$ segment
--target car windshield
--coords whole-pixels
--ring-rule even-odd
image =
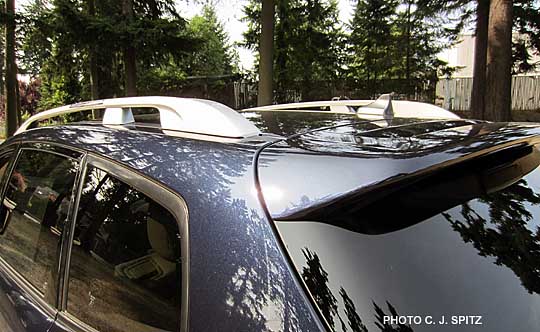
[[[516,162],[506,162],[492,169],[468,166],[464,169],[453,169],[437,177],[432,177],[397,190],[374,203],[364,204],[359,200],[357,208],[334,210],[331,220],[301,221],[278,221],[277,225],[294,263],[322,315],[334,331],[536,331],[540,325],[540,172],[538,166],[538,150],[530,153],[513,158]]]

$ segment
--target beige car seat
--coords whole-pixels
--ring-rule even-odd
[[[147,218],[147,233],[149,242],[152,248],[149,254],[133,260],[119,264],[115,266],[115,274],[133,280],[135,280],[150,276],[149,279],[154,280],[159,280],[175,272],[177,264],[176,261],[175,246],[164,225],[151,217]]]

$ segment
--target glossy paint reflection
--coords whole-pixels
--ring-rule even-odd
[[[44,310],[33,301],[32,297],[7,277],[3,270],[0,274],[0,326],[2,331],[9,332],[38,332],[47,331],[54,321],[54,316]]]
[[[80,146],[113,159],[165,184],[183,196],[189,209],[190,275],[189,303],[190,329],[194,331],[216,331],[220,330],[243,331],[317,331],[322,329],[317,317],[298,284],[276,239],[271,224],[266,218],[257,196],[253,195],[254,182],[253,157],[256,147],[250,147],[184,139],[180,140],[159,134],[114,130],[99,127],[81,128],[67,126],[51,130],[46,128],[27,132],[19,138],[60,141],[68,145]]]
[[[268,112],[264,111],[260,112],[249,112],[240,113],[257,126],[261,132],[287,137],[301,133],[326,127],[333,127],[339,125],[345,125],[358,122],[359,121],[355,114],[319,113],[321,112]]]
[[[299,272],[310,289],[327,321],[334,331],[536,331],[540,317],[540,169],[537,169],[512,185],[501,190],[466,201],[406,228],[371,235],[319,222],[279,222],[278,226],[288,247]],[[425,324],[385,324],[384,317],[398,315],[433,316],[434,325]],[[395,205],[388,203],[386,208],[398,210],[393,214],[395,222],[407,219],[415,219],[415,209],[402,210],[398,201]],[[467,324],[453,325],[450,317],[458,315],[482,316],[482,325]],[[361,208],[356,215],[357,223],[368,222]],[[447,324],[437,324],[443,316]]]
[[[537,127],[484,123],[475,124],[465,121],[432,122],[409,124],[410,119],[400,121],[400,130],[409,132],[408,136],[392,137],[392,129],[369,129],[379,122],[357,123],[304,134],[274,144],[264,149],[259,158],[259,176],[262,187],[273,185],[283,192],[283,199],[268,204],[268,208],[272,216],[277,219],[290,219],[301,211],[320,206],[325,206],[344,195],[360,191],[371,186],[384,184],[424,170],[447,166],[459,160],[506,145],[533,140],[540,132]]]

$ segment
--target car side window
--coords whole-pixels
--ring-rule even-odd
[[[12,155],[10,154],[12,153],[5,153],[1,155],[0,156],[0,178],[1,180],[4,176],[7,170],[8,165]]]
[[[70,263],[67,311],[83,322],[100,331],[177,331],[180,323],[181,273],[179,227],[172,214],[149,197],[103,170],[89,165],[80,200],[74,234]]]
[[[0,202],[2,199],[2,194],[5,184],[7,180],[7,174],[11,159],[13,158],[14,150],[1,152],[0,157]],[[0,234],[1,232],[6,221],[7,208],[0,204]]]
[[[75,159],[58,154],[42,151],[22,149],[7,185],[4,201],[5,217],[3,230],[0,239],[0,256],[13,268],[17,271],[38,290],[49,304],[55,305],[58,279],[57,275],[60,243],[62,232],[67,218],[79,162]]]
[[[4,178],[8,169],[9,163],[12,157],[13,153],[13,151],[8,151],[0,154],[0,192],[2,187],[3,189],[3,184],[5,180]]]

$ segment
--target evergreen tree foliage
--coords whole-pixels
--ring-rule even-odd
[[[187,28],[189,34],[200,41],[200,46],[187,57],[186,66],[187,74],[191,76],[214,76],[231,74],[237,70],[237,65],[238,59],[235,59],[235,54],[233,49],[229,42],[229,37],[225,31],[222,23],[220,22],[214,9],[208,5],[204,7],[201,15],[194,16],[189,22]]]
[[[517,32],[518,37],[513,40],[513,55],[514,73],[525,73],[536,69],[540,67],[540,63],[535,63],[531,62],[532,56],[531,51],[540,56],[540,1],[530,0],[514,0],[513,11],[513,18],[514,32]]]
[[[22,63],[27,72],[35,76],[39,74],[42,81],[42,100],[39,107],[45,108],[85,99],[90,99],[90,74],[89,55],[95,55],[99,82],[98,90],[100,98],[124,96],[124,76],[122,52],[128,45],[137,49],[137,63],[140,75],[144,77],[147,72],[172,59],[180,59],[193,50],[196,45],[196,40],[188,35],[185,21],[177,13],[172,0],[137,0],[133,2],[134,12],[134,19],[129,21],[123,17],[121,2],[110,0],[36,0],[23,12],[27,27],[21,32],[23,53]],[[88,6],[91,1],[93,5],[91,13]]]
[[[368,86],[372,86],[379,79],[387,79],[393,77],[398,60],[395,56],[396,43],[395,28],[396,19],[397,15],[396,11],[398,2],[394,0],[358,0],[352,21],[350,23],[350,30],[349,43],[351,52],[348,63],[348,69],[349,76],[355,79],[366,81]]]
[[[72,46],[65,42],[60,40],[53,44],[50,56],[41,68],[41,94],[40,107],[44,109],[48,109],[63,105],[74,103],[82,99],[86,99],[82,93],[82,85],[80,73],[82,72],[83,61]]]
[[[274,76],[276,91],[276,99],[281,102],[292,99],[288,94],[289,89],[299,86],[304,100],[317,99],[314,83],[318,81],[334,81],[340,74],[342,70],[341,58],[343,34],[342,28],[338,21],[338,15],[337,0],[276,0],[275,34],[274,53]],[[248,29],[244,35],[246,46],[258,52],[259,45],[261,8],[260,1],[252,0],[244,7],[245,19],[248,25]]]
[[[429,1],[413,0],[405,0],[400,4],[402,9],[398,14],[397,22],[397,40],[396,49],[399,56],[400,60],[396,73],[398,78],[405,78],[406,82],[406,93],[410,96],[414,93],[413,89],[415,84],[423,83],[429,81],[436,81],[439,72],[446,70],[446,63],[438,59],[438,54],[445,48],[451,45],[457,36],[452,28],[445,28],[446,18],[440,17],[436,13],[438,7],[434,8]]]
[[[19,41],[21,50],[19,58],[19,65],[20,71],[33,77],[38,76],[45,61],[51,57],[52,45],[52,40],[50,37],[53,33],[52,28],[48,23],[51,19],[52,11],[47,7],[45,0],[33,0],[23,9],[24,13],[21,24],[19,24]]]
[[[201,14],[187,22],[176,12],[174,0],[133,0],[134,20],[126,20],[122,12],[122,0],[32,0],[17,17],[19,72],[40,79],[41,109],[92,98],[93,72],[97,78],[97,96],[104,98],[124,95],[125,64],[122,52],[128,46],[135,47],[137,56],[137,85],[141,94],[180,87],[188,76],[217,76],[235,73],[237,60],[223,27],[212,8],[207,6]],[[416,87],[435,80],[443,73],[452,71],[436,55],[454,42],[465,24],[472,19],[475,0],[357,0],[353,18],[346,29],[339,23],[337,0],[274,0],[276,6],[274,46],[274,77],[277,102],[285,102],[300,97],[293,92],[299,91],[303,100],[321,99],[320,87],[327,83],[331,86],[354,82],[370,96],[391,90],[412,96]],[[531,50],[540,54],[540,2],[536,0],[513,0],[513,31],[520,34],[513,42],[514,73],[528,72],[539,65],[531,61]],[[244,35],[246,46],[258,52],[260,32],[261,1],[250,0],[243,10],[248,29]],[[0,89],[3,83],[3,33],[0,42]],[[0,24],[5,25],[6,17],[0,10]],[[389,88],[388,80],[401,82]],[[0,0],[2,9],[6,1]]]
[[[349,77],[363,82],[367,93],[371,96],[384,90],[388,80],[397,80],[403,82],[397,85],[400,93],[404,93],[411,97],[417,87],[437,80],[437,75],[450,70],[445,63],[438,59],[439,52],[453,43],[462,27],[463,19],[453,22],[448,14],[457,8],[441,2],[425,0],[399,0],[393,1],[371,0],[359,0],[356,4],[355,13],[350,25],[349,47],[350,51],[349,70]],[[447,15],[439,15],[443,8]]]
[[[340,25],[336,24],[338,17],[336,1],[276,0],[274,63],[274,71],[277,100],[281,102],[291,100],[290,90],[301,90],[303,100],[317,99],[315,86],[323,81],[342,81],[346,76],[348,83],[357,82],[365,91],[365,95],[371,96],[384,90],[389,80],[401,81],[398,92],[413,95],[416,86],[435,81],[438,74],[451,70],[436,57],[442,49],[456,40],[457,33],[461,30],[464,20],[453,21],[448,15],[440,15],[443,11],[447,13],[458,10],[464,1],[447,4],[438,0],[357,0],[354,15],[345,33]],[[249,28],[244,35],[246,45],[257,52],[260,32],[260,2],[251,0],[244,10],[245,18]]]
[[[186,83],[186,77],[193,76],[213,77],[238,73],[238,57],[232,45],[228,42],[229,38],[213,7],[207,4],[203,9],[201,14],[190,19],[186,27],[186,33],[196,44],[192,51],[182,56],[169,56],[165,59],[158,61],[140,75],[138,85],[140,90],[150,92],[164,90],[170,90],[182,88]]]
[[[221,75],[233,73],[236,69],[236,58],[223,27],[214,10],[207,5],[201,15],[194,17],[189,23],[177,13],[174,0],[133,0],[133,19],[127,20],[123,14],[122,1],[104,0],[33,0],[25,8],[20,18],[19,33],[21,47],[20,58],[21,71],[40,80],[41,100],[39,107],[43,109],[87,99],[125,96],[125,48],[130,47],[136,50],[137,87],[140,94],[155,93],[163,90],[179,88],[189,75]]]

